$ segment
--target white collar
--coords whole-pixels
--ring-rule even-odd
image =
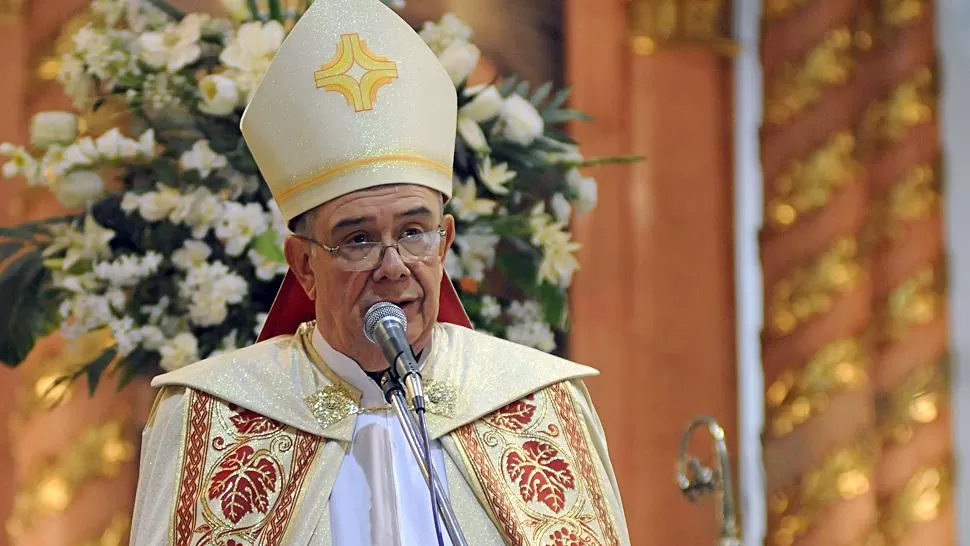
[[[361,392],[361,407],[379,407],[387,405],[383,392],[379,385],[365,373],[356,361],[333,348],[324,338],[318,328],[313,328],[312,341],[313,346],[325,364],[340,378]],[[434,335],[433,331],[427,345],[420,356],[418,364],[423,371],[428,356],[431,352]]]

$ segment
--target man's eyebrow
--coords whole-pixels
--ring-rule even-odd
[[[346,218],[339,221],[332,227],[331,232],[335,232],[339,230],[352,227],[357,227],[371,219],[367,217],[352,217],[350,218]]]
[[[423,206],[419,206],[397,214],[395,218],[402,218],[414,216],[433,216],[432,211],[427,207]]]

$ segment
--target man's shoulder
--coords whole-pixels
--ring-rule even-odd
[[[254,372],[278,361],[281,353],[292,349],[293,336],[279,336],[248,346],[217,354],[175,370],[164,373],[153,378],[152,386],[157,387],[175,384],[189,384],[214,376],[229,374],[233,373],[237,370],[246,370]]]

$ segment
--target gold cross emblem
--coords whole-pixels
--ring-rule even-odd
[[[373,110],[379,88],[389,83],[398,77],[397,67],[395,62],[385,57],[378,56],[371,52],[357,33],[342,34],[335,56],[314,73],[316,88],[340,93],[357,112]]]

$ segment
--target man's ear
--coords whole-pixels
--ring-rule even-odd
[[[445,214],[443,217],[442,223],[445,230],[445,236],[444,241],[445,243],[442,247],[439,258],[444,261],[448,251],[453,243],[456,235],[455,228],[455,221],[453,216],[449,214]]]
[[[312,250],[304,241],[292,236],[288,236],[284,243],[284,255],[291,271],[293,272],[295,277],[311,300],[315,300],[315,294],[316,286],[314,273],[310,263]]]

